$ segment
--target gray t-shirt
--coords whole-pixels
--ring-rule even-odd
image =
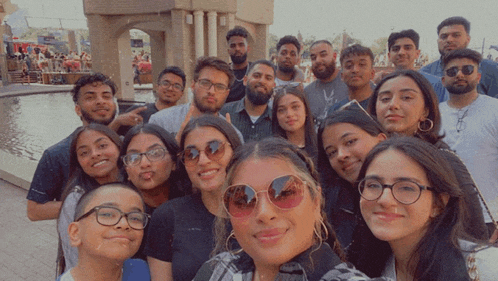
[[[319,80],[318,79],[308,85],[304,90],[310,105],[311,112],[315,120],[315,123],[318,127],[321,122],[325,118],[330,107],[336,103],[345,99],[348,97],[348,89],[345,83],[341,79],[341,72],[339,72],[334,80],[330,82],[324,83]]]

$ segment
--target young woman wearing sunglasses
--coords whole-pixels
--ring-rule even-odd
[[[192,120],[186,125],[181,137],[180,146],[183,150],[180,154],[180,158],[184,165],[195,193],[192,195],[168,201],[155,210],[153,215],[147,239],[145,250],[151,271],[152,280],[192,280],[200,266],[207,260],[214,246],[214,240],[212,231],[215,218],[220,212],[221,187],[225,180],[226,172],[226,167],[232,156],[233,150],[240,146],[241,142],[234,128],[224,120],[218,117],[205,115]]]
[[[84,194],[76,205],[75,220],[68,227],[68,233],[71,245],[77,249],[79,257],[76,265],[58,278],[57,281],[81,281],[92,280],[127,281],[150,280],[150,274],[146,263],[142,260],[129,259],[139,248],[143,235],[143,230],[147,224],[149,217],[144,211],[144,203],[139,193],[131,187],[120,183],[111,183],[99,187]]]
[[[453,168],[460,187],[464,192],[464,198],[466,202],[468,217],[465,221],[465,229],[473,238],[487,240],[489,236],[484,220],[483,213],[474,181],[462,161],[453,153],[449,151],[449,146],[441,140],[443,136],[439,133],[441,126],[441,119],[437,97],[430,83],[418,72],[411,70],[393,72],[381,80],[374,90],[368,108],[372,116],[378,120],[389,133],[399,135],[416,137],[428,142],[443,150],[446,159]]]
[[[58,268],[57,270],[58,274],[62,274],[66,268],[70,268],[75,266],[78,259],[78,254],[77,250],[69,245],[67,230],[68,226],[74,219],[75,205],[84,193],[92,190],[105,183],[116,182],[122,179],[118,166],[119,152],[122,143],[118,135],[106,126],[98,124],[90,124],[76,130],[70,146],[70,177],[62,195],[63,201],[57,225],[60,239],[59,252],[57,260]]]
[[[355,270],[352,266],[342,262],[342,252],[338,243],[334,238],[334,232],[326,226],[325,216],[322,211],[323,199],[317,181],[317,174],[312,160],[296,146],[280,138],[270,138],[257,142],[248,143],[236,150],[228,169],[226,185],[223,192],[222,207],[234,230],[227,236],[227,219],[219,217],[216,224],[217,244],[216,251],[225,251],[204,264],[195,277],[195,281],[218,280],[251,280],[255,281],[280,280],[344,280],[340,278],[352,278],[352,280],[365,280],[366,276]],[[229,245],[234,237],[242,248],[232,253]],[[328,233],[336,242],[332,245],[333,249],[325,242]]]
[[[129,130],[124,139],[121,151],[121,160],[120,165],[124,165],[125,178],[133,184],[141,193],[144,199],[146,208],[145,212],[150,215],[160,205],[168,200],[190,194],[190,183],[188,179],[183,165],[179,160],[177,154],[181,151],[173,136],[168,133],[162,128],[154,124],[149,123],[135,126]],[[143,253],[143,249],[146,239],[144,239],[140,248],[135,257],[146,259],[146,257]],[[147,229],[145,229],[145,237],[147,237]]]
[[[294,85],[288,85],[283,87],[279,87],[276,91],[273,103],[272,120],[272,127],[273,133],[286,139],[307,152],[310,157],[315,160],[317,155],[317,142],[316,133],[312,116],[308,101],[304,94],[302,87],[297,87]]]
[[[498,257],[498,249],[489,246],[476,244],[464,240],[467,236],[464,232],[463,226],[465,202],[452,168],[438,149],[427,142],[411,137],[400,137],[387,140],[379,144],[369,153],[359,174],[358,190],[361,195],[360,204],[361,213],[366,224],[362,224],[350,250],[350,261],[370,276],[383,276],[399,280],[495,280],[498,273],[495,263]]]

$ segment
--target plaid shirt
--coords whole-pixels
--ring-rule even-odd
[[[379,278],[371,279],[348,263],[341,262],[339,258],[326,243],[319,248],[313,251],[311,248],[281,266],[275,280],[296,281],[335,281],[358,280],[381,280],[388,281],[393,279],[385,278]],[[193,281],[252,281],[255,268],[252,259],[245,253],[235,255],[228,252],[224,252],[214,257],[205,263],[198,272]]]

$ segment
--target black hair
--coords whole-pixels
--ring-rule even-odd
[[[198,81],[200,73],[204,68],[213,68],[226,74],[228,78],[228,87],[229,89],[232,85],[235,79],[235,77],[232,70],[231,69],[230,65],[224,61],[216,57],[208,57],[204,56],[197,59],[194,70],[194,81]]]
[[[408,263],[408,270],[413,276],[415,280],[469,280],[464,260],[459,248],[458,239],[463,236],[463,221],[465,206],[463,195],[451,166],[441,152],[434,146],[420,139],[412,137],[394,137],[380,143],[369,153],[359,173],[359,179],[364,178],[370,165],[377,156],[385,151],[392,150],[399,152],[416,162],[424,171],[432,189],[434,203],[433,206],[439,210],[439,214],[430,220],[425,233],[421,240],[415,246]],[[359,226],[348,256],[349,260],[359,269],[371,277],[377,277],[381,275],[392,253],[388,242],[377,239],[363,221]],[[444,203],[442,197],[443,193],[449,196],[448,203]]]
[[[451,17],[444,20],[437,26],[437,34],[439,35],[440,32],[443,27],[454,25],[462,25],[467,33],[468,35],[470,32],[470,22],[466,19],[460,16],[453,16],[455,17]]]
[[[398,70],[384,77],[376,86],[368,104],[367,111],[375,118],[377,118],[376,105],[380,89],[386,81],[399,77],[408,77],[414,81],[420,89],[424,100],[425,108],[429,111],[427,118],[433,122],[433,126],[429,130],[423,131],[418,131],[415,133],[415,137],[419,137],[435,145],[443,136],[439,134],[441,123],[441,115],[440,115],[438,99],[431,84],[423,75],[416,71],[412,70]]]
[[[274,64],[267,60],[263,59],[260,60],[258,60],[250,64],[250,65],[247,71],[247,75],[249,74],[256,65],[263,64],[267,66],[268,66],[274,70],[274,75],[276,71],[276,66]]]
[[[409,30],[404,30],[397,32],[392,32],[388,38],[388,50],[391,51],[391,47],[395,44],[396,40],[404,38],[408,38],[412,40],[417,50],[419,49],[419,43],[420,37],[418,33],[412,29],[407,29]]]
[[[73,88],[71,91],[72,97],[74,103],[77,103],[79,98],[80,93],[80,89],[88,84],[101,83],[110,87],[112,92],[113,97],[117,91],[117,87],[115,83],[107,76],[101,73],[94,73],[92,74],[84,75],[78,79]]]
[[[186,82],[186,76],[184,72],[180,67],[176,66],[170,66],[168,67],[167,67],[160,72],[158,76],[157,83],[159,84],[163,76],[168,73],[171,73],[180,77],[181,77],[183,86],[183,88],[185,88]]]
[[[298,54],[299,54],[301,47],[301,46],[298,40],[295,36],[289,35],[282,37],[278,42],[276,47],[278,52],[283,45],[290,44],[294,44],[297,49]]]
[[[482,60],[482,56],[479,52],[466,48],[464,49],[458,49],[450,51],[446,53],[442,57],[442,63],[444,67],[445,68],[448,63],[453,60],[458,59],[466,58],[471,60],[479,66],[479,65]]]
[[[231,37],[235,36],[239,36],[247,39],[247,38],[249,34],[247,30],[243,27],[241,26],[235,26],[235,27],[227,32],[226,37],[227,42],[229,41]]]
[[[370,58],[372,63],[372,67],[373,67],[374,57],[373,53],[370,48],[362,46],[359,44],[355,44],[353,45],[348,47],[342,50],[340,56],[340,61],[342,66],[344,60],[349,57],[354,55],[355,56],[359,56],[368,55]]]

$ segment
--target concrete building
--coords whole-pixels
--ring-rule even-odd
[[[108,75],[118,84],[119,90],[118,97],[127,100],[133,100],[133,75],[131,66],[132,56],[129,29],[141,29],[151,37],[152,74],[154,81],[160,71],[167,66],[175,65],[181,67],[187,75],[187,85],[190,85],[196,58],[206,55],[216,56],[228,62],[227,45],[225,37],[227,31],[237,25],[245,27],[250,33],[249,43],[251,50],[249,57],[251,61],[262,58],[268,58],[268,27],[273,23],[273,0],[117,0],[113,1],[103,0],[83,0],[85,14],[87,18],[90,36],[93,66],[93,71],[104,73]]]

